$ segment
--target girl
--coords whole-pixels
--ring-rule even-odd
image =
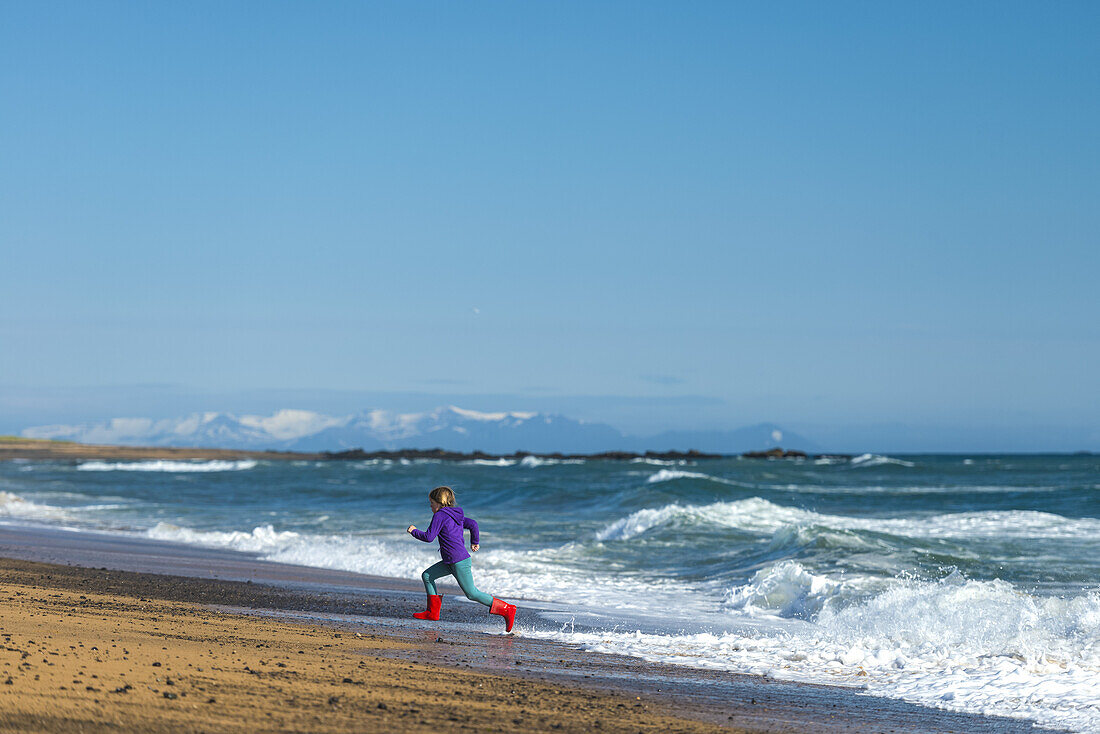
[[[419,540],[429,543],[438,536],[442,560],[425,570],[421,576],[427,592],[427,610],[413,614],[417,619],[439,620],[442,598],[437,592],[434,581],[443,576],[453,575],[467,598],[488,606],[491,614],[502,616],[506,623],[506,632],[511,632],[517,608],[478,590],[473,582],[471,556],[465,549],[463,530],[468,527],[471,537],[471,551],[479,551],[479,532],[477,523],[472,519],[464,516],[463,510],[455,505],[455,494],[449,486],[439,486],[428,494],[433,517],[427,532],[421,531],[411,524],[406,531]]]

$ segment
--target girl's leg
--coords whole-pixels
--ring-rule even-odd
[[[425,570],[422,574],[422,580],[425,586],[426,591],[429,596],[433,596],[438,595],[435,584],[436,579],[452,574],[451,565],[440,561]]]
[[[492,596],[478,590],[473,582],[472,571],[472,562],[470,557],[450,566],[451,571],[458,582],[462,590],[469,599],[476,601],[486,606],[492,606],[493,600]]]

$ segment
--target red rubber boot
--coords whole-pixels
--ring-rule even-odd
[[[426,611],[414,613],[414,618],[425,620],[439,621],[440,615],[442,595],[429,595],[427,598],[427,607]]]
[[[490,610],[490,614],[499,615],[504,618],[506,625],[506,632],[510,632],[513,628],[515,615],[517,610],[516,606],[504,602],[494,597]]]

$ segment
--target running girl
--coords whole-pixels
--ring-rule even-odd
[[[425,570],[422,575],[427,595],[427,610],[413,614],[417,619],[439,620],[442,598],[437,592],[435,581],[444,576],[453,575],[467,598],[489,607],[490,614],[502,616],[506,624],[506,632],[511,632],[517,608],[476,589],[472,576],[472,562],[470,554],[466,552],[464,541],[464,529],[469,528],[471,539],[471,550],[476,553],[479,549],[479,532],[477,523],[472,519],[464,516],[463,510],[455,505],[455,495],[450,487],[440,486],[429,492],[429,502],[434,515],[427,531],[421,531],[411,524],[406,531],[418,540],[430,542],[438,537],[442,560]]]

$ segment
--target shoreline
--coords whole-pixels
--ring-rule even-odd
[[[27,439],[15,437],[0,437],[0,461],[21,460],[68,460],[72,461],[91,460],[193,460],[197,459],[212,460],[323,460],[324,454],[312,453],[176,447],[150,447],[89,444],[41,439]]]
[[[852,454],[807,454],[801,451],[774,449],[733,454],[708,453],[690,449],[686,451],[608,451],[588,453],[537,452],[519,450],[511,453],[491,453],[478,450],[466,452],[434,448],[430,449],[364,450],[360,448],[338,451],[298,452],[292,451],[102,445],[4,436],[0,438],[0,461],[11,460],[173,460],[182,461],[199,459],[212,460],[331,461],[410,460],[428,460],[453,462],[472,461],[522,461],[526,459],[561,461],[629,461],[633,460],[692,461],[738,458],[753,459],[790,459],[821,458],[851,460]]]
[[[3,629],[0,731],[235,731],[245,724],[255,731],[506,731],[517,727],[569,731],[660,731],[700,733],[730,730],[638,697],[545,683],[481,671],[463,671],[401,655],[414,645],[371,630],[340,632],[330,626],[236,614],[185,601],[166,601],[149,592],[148,579],[122,572],[73,572],[69,567],[1,560],[0,606]],[[201,580],[176,581],[178,591],[203,586]]]
[[[673,722],[635,719],[624,730],[705,730],[681,727],[721,725],[747,731],[1033,731],[1030,722],[955,713],[865,695],[850,689],[650,663],[638,659],[595,653],[555,642],[493,632],[474,605],[448,604],[447,620],[426,626],[407,616],[422,600],[422,590],[410,581],[260,561],[250,554],[90,533],[0,525],[0,557],[28,559],[0,561],[6,584],[18,577],[26,580],[22,592],[44,603],[61,589],[104,597],[96,603],[125,605],[133,602],[202,605],[187,613],[171,612],[189,630],[248,614],[249,624],[272,625],[271,630],[305,626],[321,635],[343,634],[342,639],[355,639],[355,632],[371,636],[373,647],[363,655],[417,667],[417,675],[446,676],[461,668],[463,676],[496,676],[542,687],[538,696],[529,692],[523,703],[553,697],[553,713],[567,718],[553,721],[519,717],[527,728],[549,729],[559,722],[564,730],[592,730],[594,719],[582,713],[600,705],[592,696],[615,696],[614,712],[641,702],[647,714],[673,717]],[[296,726],[323,732],[338,712],[324,711],[321,723],[300,720]],[[492,703],[493,712],[508,711],[500,727],[514,727],[507,698]],[[431,720],[436,729],[461,730],[462,722]],[[517,624],[519,629],[536,614],[528,604]],[[415,729],[419,720],[404,718],[389,725]],[[600,718],[603,730],[617,730],[617,723]],[[219,723],[207,721],[201,727],[219,729]],[[4,632],[11,632],[4,609]],[[34,566],[45,559],[54,566]],[[12,691],[0,685],[0,696]],[[259,685],[261,678],[243,678]],[[367,719],[355,723],[360,730]]]
[[[451,451],[439,448],[382,450],[366,451],[360,448],[338,451],[299,452],[293,451],[220,449],[213,448],[130,446],[80,443],[4,436],[0,438],[0,461],[19,459],[24,460],[196,460],[342,461],[381,460],[491,461],[508,460],[520,461],[529,457],[542,460],[627,461],[635,459],[650,459],[666,461],[689,461],[731,458],[737,455],[706,453],[694,450],[682,451],[647,451],[643,452],[611,451],[587,453],[535,452],[490,453],[477,450],[469,452]]]
[[[816,453],[781,448],[733,453],[709,453],[691,449],[684,451],[608,451],[587,453],[537,452],[519,450],[509,453],[491,453],[478,450],[469,452],[453,451],[437,448],[428,449],[364,450],[360,448],[336,451],[298,452],[294,451],[110,445],[0,436],[0,462],[15,460],[71,461],[102,460],[136,461],[145,460],[233,460],[312,461],[426,460],[456,462],[471,461],[514,461],[518,463],[526,459],[561,461],[623,461],[642,460],[673,461],[700,461],[735,459],[771,461],[780,460],[830,460],[838,462],[850,462],[861,454],[832,452]],[[939,452],[932,454],[900,452],[893,456],[999,456],[1018,455],[1013,453],[961,452]],[[1084,451],[1022,453],[1029,456],[1092,456],[1096,452]]]

